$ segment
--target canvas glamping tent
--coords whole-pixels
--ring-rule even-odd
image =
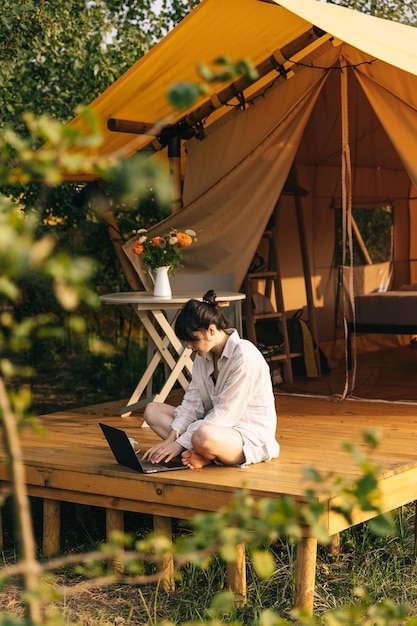
[[[242,282],[268,220],[279,201],[278,242],[286,309],[293,310],[306,305],[303,254],[308,256],[318,337],[326,349],[344,334],[336,325],[340,274],[335,264],[336,228],[337,212],[350,216],[350,207],[393,206],[392,286],[411,284],[416,278],[417,214],[417,29],[316,0],[204,0],[178,26],[91,105],[103,126],[104,143],[97,154],[127,157],[138,150],[180,146],[187,162],[181,180],[182,208],[166,220],[165,226],[193,227],[198,233],[198,242],[185,257],[185,271],[222,273],[233,271],[237,290]],[[243,78],[208,85],[208,92],[186,111],[173,110],[165,97],[168,86],[179,81],[198,82],[197,63],[209,64],[222,55],[234,61],[247,58],[259,69],[260,79],[251,84]],[[299,225],[292,198],[283,193],[289,173],[296,173],[297,185],[307,191],[300,202],[306,240],[300,250]],[[134,265],[137,261],[127,246],[126,252]]]

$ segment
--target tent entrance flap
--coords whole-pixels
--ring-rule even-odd
[[[211,271],[215,273],[234,272],[236,289],[241,286],[248,267],[285,183],[305,126],[320,90],[327,78],[327,72],[302,72],[284,85],[290,88],[282,91],[283,83],[270,91],[268,98],[260,99],[250,108],[243,111],[225,127],[207,137],[203,141],[191,140],[187,145],[188,154],[183,193],[184,208],[164,221],[164,227],[186,226],[195,229],[199,240],[184,260],[185,270],[200,273]],[[136,262],[127,245],[127,251],[132,262]]]
[[[296,310],[306,304],[302,287],[305,273],[298,243],[299,231],[294,203],[281,194],[293,164],[297,172],[299,185],[308,192],[300,208],[304,225],[307,258],[311,273],[312,295],[320,343],[329,347],[328,357],[338,359],[344,340],[342,329],[336,325],[338,268],[335,262],[336,232],[336,208],[342,205],[342,104],[339,73],[346,70],[349,134],[344,148],[350,152],[351,169],[348,175],[352,198],[363,198],[364,208],[371,199],[387,199],[393,208],[393,289],[411,282],[414,262],[411,255],[417,248],[417,231],[414,227],[416,203],[411,187],[417,188],[417,29],[332,4],[313,0],[204,0],[179,25],[90,106],[103,126],[104,143],[95,157],[115,155],[125,158],[138,150],[159,149],[171,133],[180,140],[184,168],[175,177],[184,176],[174,193],[176,201],[182,191],[182,207],[165,221],[163,227],[191,227],[198,233],[198,241],[184,258],[184,273],[235,273],[235,289],[239,289],[265,227],[280,197],[280,226],[277,231],[286,310]],[[207,94],[186,110],[173,110],[166,97],[167,86],[179,81],[199,82],[197,63],[208,66],[224,54],[234,63],[247,57],[261,74],[259,80],[249,84],[246,77],[232,78],[226,83],[209,83]],[[136,124],[144,121],[140,132],[155,132],[155,136],[111,131],[107,125],[109,119]],[[83,121],[74,119],[75,127]]]

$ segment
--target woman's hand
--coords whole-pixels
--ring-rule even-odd
[[[152,463],[167,462],[175,457],[179,456],[184,449],[180,444],[175,441],[168,439],[152,447],[143,454],[143,459],[150,461]]]

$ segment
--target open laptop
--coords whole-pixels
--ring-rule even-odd
[[[168,462],[152,463],[148,461],[140,459],[134,450],[125,431],[113,427],[99,422],[99,424],[117,462],[120,464],[142,473],[153,473],[184,469],[189,469],[181,461],[178,457]]]

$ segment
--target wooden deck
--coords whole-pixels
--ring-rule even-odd
[[[139,441],[143,451],[157,440],[149,428],[140,428],[142,417],[136,414],[123,418],[118,415],[126,400],[48,414],[41,418],[48,435],[45,439],[26,428],[22,434],[23,452],[29,495],[44,498],[44,553],[50,555],[59,550],[59,502],[71,502],[99,506],[106,509],[108,530],[122,527],[124,510],[153,514],[157,528],[169,532],[171,518],[189,519],[199,512],[216,511],[230,501],[237,490],[244,487],[256,497],[278,498],[285,494],[303,503],[306,484],[302,467],[314,467],[323,472],[335,471],[354,480],[360,473],[351,456],[341,450],[340,444],[347,441],[363,448],[362,431],[367,428],[381,428],[383,435],[381,444],[369,458],[380,468],[380,488],[383,498],[383,510],[388,511],[417,500],[417,406],[376,402],[350,401],[334,402],[318,398],[278,395],[277,400],[278,427],[277,438],[281,446],[280,458],[266,464],[259,464],[245,469],[208,466],[199,470],[143,475],[116,464],[98,425],[99,421],[121,428]],[[305,536],[297,547],[296,606],[312,611],[313,603],[317,543],[315,537]],[[348,528],[347,522],[330,510],[336,496],[330,488],[322,498],[326,505],[325,523],[331,535]],[[231,586],[243,601],[245,595],[244,557],[229,573]],[[0,489],[7,489],[6,463],[0,464]],[[356,511],[354,524],[369,519],[369,512]]]

